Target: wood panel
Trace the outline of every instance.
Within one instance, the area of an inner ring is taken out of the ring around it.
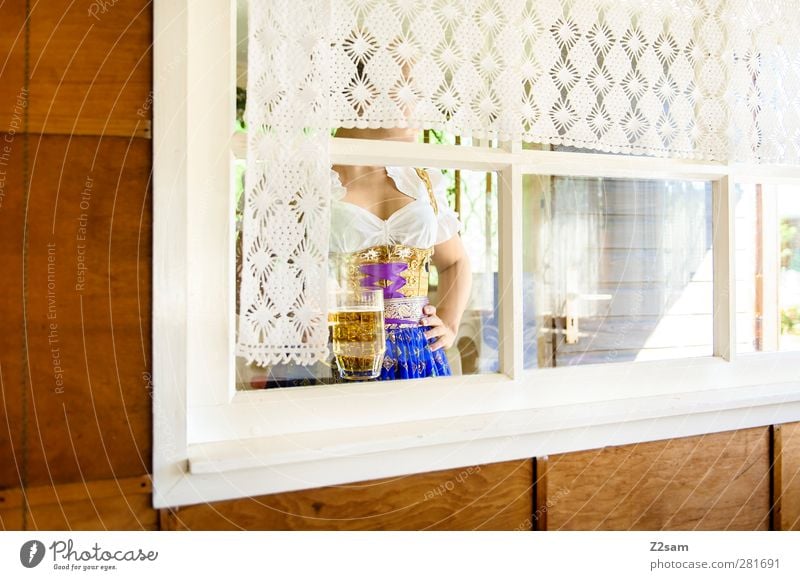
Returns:
[[[0,54],[4,56],[0,61],[0,270],[0,320],[2,324],[0,335],[0,459],[0,488],[19,486],[23,473],[21,446],[22,432],[23,366],[22,281],[23,227],[24,223],[23,188],[24,110],[27,103],[24,74],[24,38],[25,0],[10,0],[0,4]],[[1,511],[3,526],[7,523]]]
[[[0,132],[22,131],[22,122],[20,106],[25,99],[24,58],[24,35],[26,7],[26,0],[6,0],[0,4],[0,55],[4,55],[0,61]]]
[[[546,463],[546,496],[550,503],[547,512],[547,530],[765,530],[769,528],[770,484],[769,427],[758,428],[551,456]]]
[[[71,135],[127,135],[148,136],[152,105],[152,2],[148,0],[131,0],[124,2],[97,2],[93,0],[49,0],[45,2],[32,3],[30,25],[30,131],[35,132]]]
[[[58,530],[156,530],[158,521],[157,512],[151,506],[152,485],[149,476],[135,478],[77,483],[48,486],[31,487],[26,490],[28,506],[25,515],[25,529]],[[0,512],[0,520],[7,529],[23,529],[23,492],[18,489],[0,491],[0,505],[5,506]]]
[[[774,526],[777,530],[796,531],[800,530],[800,422],[774,426],[774,453],[775,457],[774,472],[774,485],[775,503]]]
[[[150,322],[151,208],[149,192],[150,142],[141,139],[45,136],[31,136],[31,185],[28,228],[29,242],[27,265],[27,338],[32,393],[29,402],[29,485],[37,485],[138,476],[151,471]]]
[[[20,531],[24,529],[23,522],[23,512],[21,508],[13,509],[4,509],[0,508],[0,531]]]
[[[418,530],[528,530],[531,526],[533,466],[531,460],[525,460],[465,468],[362,483],[194,506],[162,511],[161,524],[164,530]]]
[[[24,343],[22,297],[24,202],[23,177],[23,151],[26,134],[0,133],[0,273],[0,319],[2,323],[0,334],[0,488],[20,486],[24,476],[24,464],[22,450],[22,440],[25,430],[23,426],[23,391],[25,387],[23,367],[23,347]]]

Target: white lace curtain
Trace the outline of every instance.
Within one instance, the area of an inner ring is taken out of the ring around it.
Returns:
[[[310,364],[325,357],[327,338],[325,302],[329,224],[329,132],[331,127],[412,127],[444,129],[455,134],[576,146],[602,151],[721,161],[800,163],[800,0],[250,0],[246,123],[248,134],[240,315],[237,354],[263,365],[287,362]]]

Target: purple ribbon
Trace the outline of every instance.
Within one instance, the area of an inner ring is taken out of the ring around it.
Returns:
[[[385,324],[418,324],[419,321],[407,319],[393,318],[386,318],[384,321]]]
[[[367,264],[359,266],[359,271],[366,276],[361,281],[361,287],[368,289],[383,289],[384,299],[401,298],[405,296],[399,291],[406,283],[405,279],[400,276],[401,273],[408,269],[408,264],[401,262],[396,263],[374,264]],[[387,287],[379,283],[383,281],[391,282]]]

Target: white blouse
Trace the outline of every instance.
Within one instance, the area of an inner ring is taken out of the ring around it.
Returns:
[[[450,208],[446,199],[446,185],[444,177],[439,169],[427,169],[438,208],[438,215],[434,213],[426,186],[413,167],[387,166],[386,170],[398,190],[415,200],[400,208],[384,220],[364,208],[342,200],[346,192],[337,172],[331,169],[331,190],[332,194],[330,252],[348,253],[378,245],[400,244],[420,248],[428,248],[448,240],[461,230],[462,225],[455,211]]]

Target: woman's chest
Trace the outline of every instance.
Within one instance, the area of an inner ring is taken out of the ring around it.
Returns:
[[[331,206],[331,234],[330,238],[331,252],[351,252],[376,245],[397,244],[421,248],[433,247],[436,237],[437,225],[436,217],[430,204],[424,203],[420,200],[414,200],[395,209],[384,219],[362,207],[346,201],[337,200]]]

